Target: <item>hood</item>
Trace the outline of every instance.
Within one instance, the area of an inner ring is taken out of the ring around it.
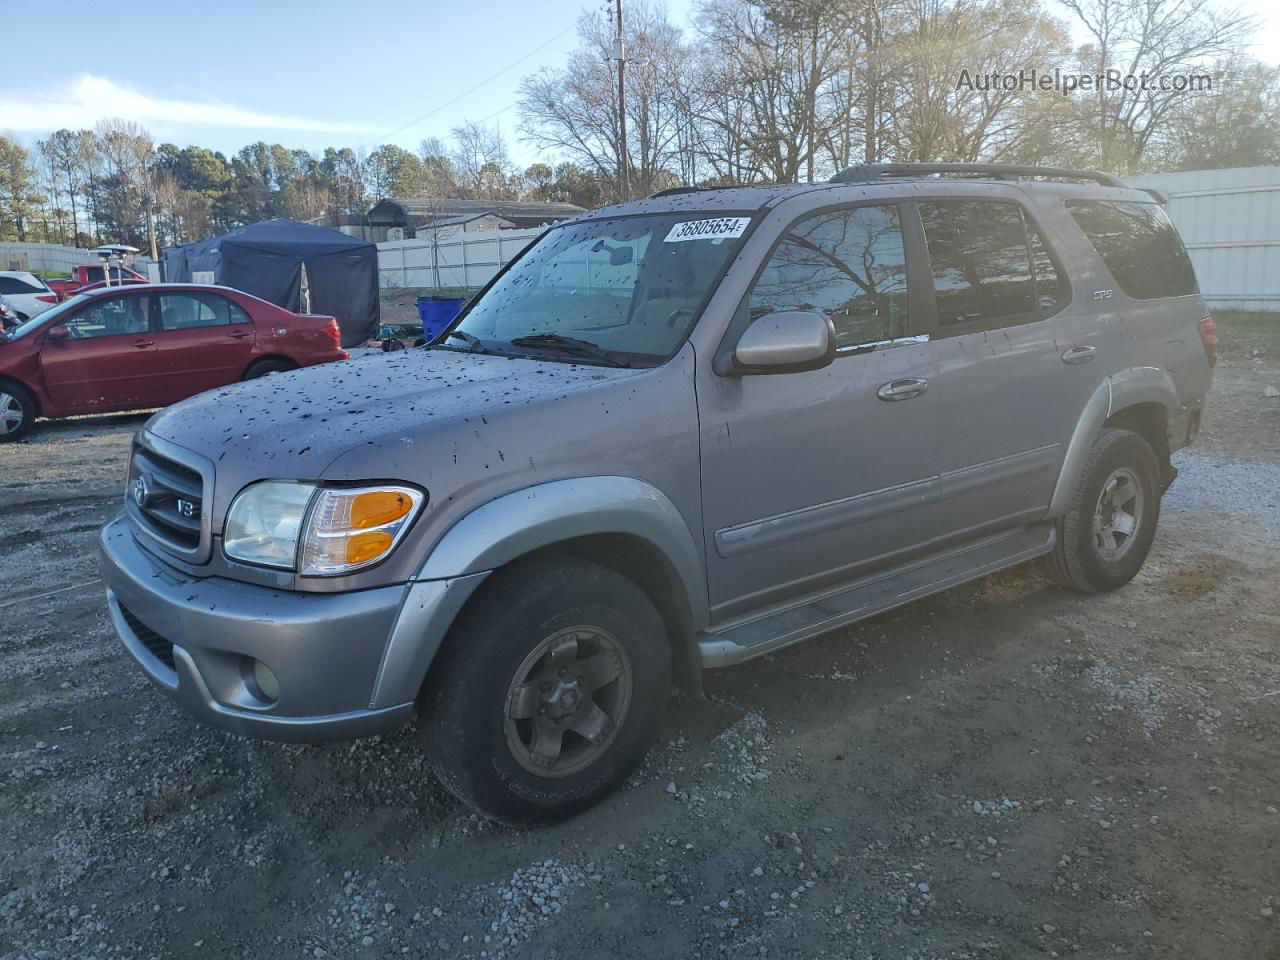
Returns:
[[[243,471],[249,464],[259,476],[318,480],[335,459],[358,446],[420,436],[438,424],[560,396],[638,373],[632,370],[428,349],[415,349],[362,357],[259,378],[201,394],[166,409],[147,422],[148,431],[207,457],[217,465],[232,457]]]

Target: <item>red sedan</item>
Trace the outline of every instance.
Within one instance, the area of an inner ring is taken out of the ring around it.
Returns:
[[[81,294],[0,335],[0,441],[13,440],[27,432],[38,415],[53,418],[164,406],[211,388],[280,371],[346,358],[336,318],[300,315],[230,288],[185,284],[150,284],[122,289],[117,286]]]

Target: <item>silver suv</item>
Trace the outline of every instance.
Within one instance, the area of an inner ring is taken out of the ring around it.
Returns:
[[[244,735],[295,741],[326,741],[389,731],[416,714],[423,745],[445,785],[478,811],[513,823],[555,819],[595,803],[628,776],[654,739],[673,681],[697,691],[702,669],[737,664],[1034,557],[1064,586],[1087,592],[1116,590],[1135,576],[1153,541],[1162,493],[1174,476],[1169,453],[1195,439],[1217,344],[1185,250],[1156,197],[1101,174],[1045,168],[892,165],[850,168],[828,184],[670,191],[552,227],[491,282],[440,337],[425,347],[290,373],[207,393],[160,412],[136,436],[123,514],[100,535],[110,617],[129,652],[153,682],[198,718]]]

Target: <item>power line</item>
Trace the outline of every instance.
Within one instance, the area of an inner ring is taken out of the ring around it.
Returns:
[[[574,30],[576,27],[569,27],[531,51],[447,102],[373,140],[361,145],[358,149],[364,149],[385,140],[455,104],[490,82],[506,73]],[[496,113],[501,113],[510,108],[513,104]]]

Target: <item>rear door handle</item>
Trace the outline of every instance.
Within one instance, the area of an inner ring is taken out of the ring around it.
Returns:
[[[881,386],[876,393],[879,398],[886,401],[899,401],[913,398],[924,394],[928,387],[928,381],[921,378],[906,378],[892,381]]]
[[[135,341],[131,344],[136,348],[142,349],[155,345],[156,341],[152,339],[140,339]]]
[[[1097,347],[1090,345],[1084,345],[1071,348],[1067,350],[1062,354],[1061,358],[1064,363],[1071,364],[1079,364],[1088,362],[1092,360],[1097,352]]]

